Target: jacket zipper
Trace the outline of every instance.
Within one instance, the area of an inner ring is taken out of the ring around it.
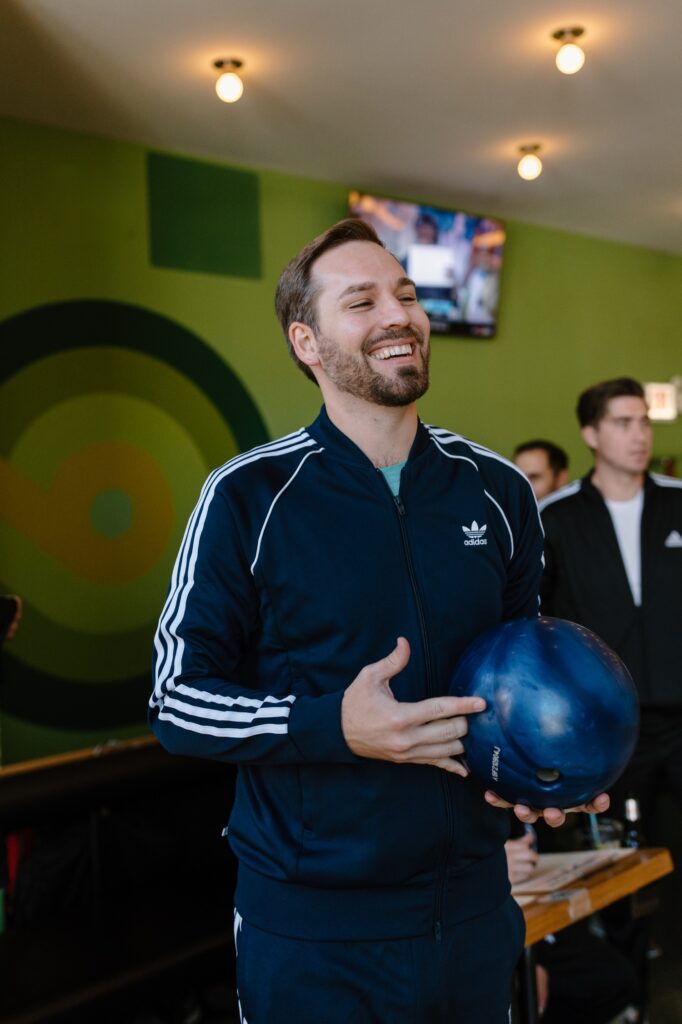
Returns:
[[[434,696],[433,679],[430,650],[424,612],[418,588],[405,522],[406,510],[399,494],[392,496],[397,511],[403,549],[418,616],[424,651],[427,696]],[[439,866],[434,911],[434,920],[433,927],[435,940],[440,943],[442,935],[442,907],[446,876],[447,863],[449,858],[453,832],[453,817],[450,796],[446,779],[443,772],[439,770],[439,781],[445,809],[448,841],[447,848]]]

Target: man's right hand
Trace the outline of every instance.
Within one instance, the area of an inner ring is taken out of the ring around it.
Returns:
[[[407,666],[410,656],[409,642],[403,637],[399,637],[395,649],[379,662],[364,667],[345,692],[340,710],[343,735],[350,750],[358,756],[400,763],[430,764],[464,777],[468,775],[466,768],[455,759],[465,751],[461,739],[468,730],[467,715],[484,710],[486,705],[482,698],[441,696],[417,702],[398,702],[392,692],[388,681]]]
[[[524,882],[532,875],[537,866],[539,855],[532,845],[533,841],[532,831],[519,838],[507,840],[505,844],[505,853],[507,858],[508,874],[512,885]]]

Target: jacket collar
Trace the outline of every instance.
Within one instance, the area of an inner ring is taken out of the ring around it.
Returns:
[[[345,434],[332,423],[324,405],[323,405],[317,418],[307,429],[308,433],[326,449],[344,460],[371,466],[371,462],[358,446]],[[417,432],[408,456],[408,461],[415,460],[429,445],[429,435],[421,420],[418,420]]]
[[[587,495],[593,499],[598,499],[600,502],[605,503],[601,491],[592,483],[592,477],[595,469],[591,469],[581,480],[582,488]],[[657,486],[649,473],[645,473],[643,486],[645,499],[649,496],[652,490]]]

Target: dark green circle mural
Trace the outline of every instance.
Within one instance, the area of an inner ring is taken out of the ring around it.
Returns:
[[[24,596],[25,616],[15,640],[5,649],[2,706],[8,712],[35,724],[77,730],[117,727],[142,721],[150,688],[151,641],[186,520],[208,471],[242,451],[268,440],[266,428],[253,399],[227,364],[196,335],[161,315],[128,304],[99,301],[74,301],[36,308],[0,323],[2,362],[0,370],[0,588]]]

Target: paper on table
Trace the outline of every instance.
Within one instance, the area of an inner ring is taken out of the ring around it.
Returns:
[[[515,884],[512,888],[514,896],[518,893],[531,894],[546,893],[570,884],[634,852],[626,847],[609,849],[540,855],[537,867],[532,876],[524,882]]]

